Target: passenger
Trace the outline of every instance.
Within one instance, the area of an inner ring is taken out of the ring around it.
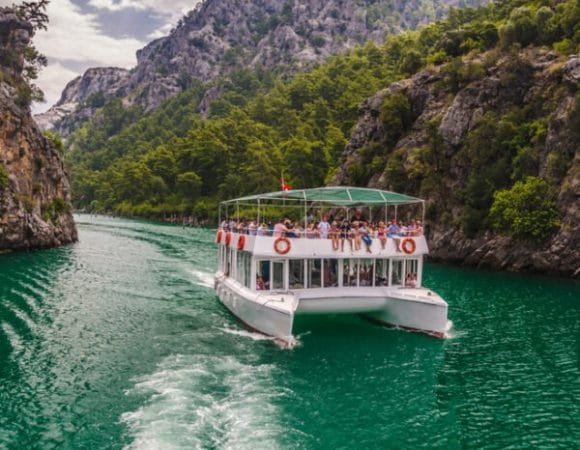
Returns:
[[[353,223],[354,221],[361,222],[366,222],[366,219],[361,209],[359,208],[357,208],[354,213],[353,218]]]
[[[360,228],[360,223],[362,223],[363,222],[353,221],[352,226],[352,231],[351,231],[354,241],[354,250],[357,251],[361,249],[362,247],[362,236]]]
[[[257,234],[257,224],[253,221],[251,221],[248,225],[248,234],[254,236]]]
[[[286,234],[290,232],[290,230],[287,226],[286,224],[281,221],[279,221],[274,225],[273,229],[273,233],[272,236],[277,238],[286,236]]]
[[[377,228],[377,236],[381,244],[381,248],[384,250],[385,248],[387,239],[386,238],[386,229],[385,225],[383,221],[380,221]]]
[[[341,251],[345,252],[344,251],[344,244],[345,240],[348,240],[351,252],[353,249],[353,242],[350,225],[347,219],[344,219],[340,227],[339,226],[340,231],[341,247]]]
[[[269,235],[269,231],[267,226],[266,223],[262,223],[258,228],[257,231],[257,235],[260,236],[267,236]]]
[[[359,235],[362,241],[365,245],[367,253],[372,253],[371,248],[372,243],[372,239],[369,231],[366,227],[365,223],[361,222],[358,232]]]
[[[328,221],[328,217],[325,213],[322,217],[322,219],[319,223],[317,228],[321,239],[328,239],[329,235],[330,227],[330,225]]]
[[[256,289],[259,290],[265,290],[266,287],[264,281],[263,277],[257,275],[256,284]]]
[[[416,223],[414,219],[413,218],[407,228],[407,235],[410,236],[416,236],[416,230],[417,228]]]
[[[415,234],[416,232],[416,236],[422,236],[424,232],[424,229],[421,221],[419,220],[417,220]]]
[[[413,275],[413,273],[409,273],[411,272],[407,273],[405,280],[405,287],[415,288],[417,284],[416,285],[416,280]]]
[[[396,245],[396,248],[397,252],[401,252],[400,245],[400,229],[395,219],[393,219],[387,230],[387,237],[393,239]]]
[[[320,236],[319,231],[319,227],[317,230],[316,224],[313,222],[309,224],[307,229],[305,233],[307,239],[315,239],[319,237]]]
[[[340,231],[338,227],[338,223],[335,221],[333,221],[329,232],[330,237],[332,241],[332,248],[334,251],[338,251],[339,247],[339,243]]]
[[[399,226],[400,230],[399,235],[402,236],[408,236],[409,234],[409,230],[407,226],[402,222],[399,222]]]

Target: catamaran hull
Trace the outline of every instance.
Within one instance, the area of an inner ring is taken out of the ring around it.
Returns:
[[[385,307],[380,311],[367,314],[366,316],[373,321],[382,325],[426,334],[439,338],[444,338],[449,328],[449,322],[447,316],[447,304],[433,303],[428,303],[406,299],[388,297],[385,302]]]
[[[218,273],[215,279],[215,286],[218,297],[227,309],[249,328],[278,339],[289,344],[294,342],[292,331],[295,315],[351,313],[361,313],[373,321],[383,325],[426,334],[440,338],[444,338],[449,325],[447,318],[447,303],[435,294],[423,289],[410,291],[410,290],[387,289],[379,293],[375,288],[366,292],[361,292],[357,295],[344,289],[328,289],[301,291],[290,293],[276,293],[272,292],[256,293],[245,288],[235,281]]]
[[[269,305],[270,299],[266,296],[257,295],[246,289],[240,288],[240,284],[226,278],[221,278],[216,276],[215,285],[218,297],[224,306],[243,323],[250,328],[261,333],[274,337],[287,343],[291,343],[295,340],[292,334],[292,330],[294,315],[290,310],[292,307],[287,311],[274,308]],[[293,296],[287,296],[290,302]]]

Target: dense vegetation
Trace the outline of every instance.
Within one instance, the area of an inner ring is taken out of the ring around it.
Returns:
[[[430,65],[443,65],[441,87],[454,93],[478,77],[503,54],[512,53],[514,80],[505,79],[506,87],[528,68],[517,56],[520,48],[528,46],[547,46],[564,56],[580,50],[580,4],[579,0],[555,1],[529,1],[513,0],[473,9],[452,10],[448,19],[431,24],[418,31],[391,37],[382,47],[369,43],[289,80],[283,80],[264,70],[241,70],[211,86],[198,84],[147,116],[134,108],[125,108],[119,99],[106,104],[93,119],[72,136],[68,158],[73,167],[73,184],[77,207],[145,216],[184,213],[205,217],[213,213],[216,202],[221,199],[259,191],[277,190],[281,172],[294,188],[322,185],[331,178],[341,160],[341,155],[356,119],[361,101],[395,81],[409,76]],[[496,192],[537,173],[538,151],[536,144],[545,138],[548,103],[533,106],[516,108],[504,114],[489,113],[484,115],[460,152],[470,174],[464,188],[456,194],[466,206],[459,222],[468,233],[494,226],[488,218]],[[391,187],[408,192],[432,192],[440,187],[448,162],[441,152],[441,140],[434,122],[427,148],[418,149],[413,167],[402,166],[402,155],[393,150],[395,142],[408,131],[410,106],[406,97],[394,95],[386,98],[380,114],[389,134],[382,141],[363,149],[360,163],[349,168],[349,182],[364,186],[373,174],[386,169]],[[553,154],[549,171],[552,183],[560,182],[572,155]],[[212,105],[206,119],[197,113],[198,104],[209,88],[217,86],[224,93]],[[515,237],[530,237],[512,222],[505,226]],[[467,54],[473,56],[483,52],[486,56],[479,61],[463,62]],[[509,222],[506,211],[497,213],[495,224]],[[498,195],[494,199],[501,203],[507,194]]]
[[[8,28],[0,30],[0,43],[5,44],[0,46],[0,82],[5,82],[15,88],[16,92],[15,102],[20,106],[28,108],[33,101],[43,101],[45,95],[34,83],[40,69],[47,64],[47,58],[39,52],[31,42],[23,48],[10,40],[19,40],[22,37],[12,35],[13,31]],[[48,0],[40,0],[33,2],[25,2],[0,9],[3,13],[13,14],[30,25],[30,30],[32,35],[38,30],[47,30],[48,17],[45,12],[49,2]]]

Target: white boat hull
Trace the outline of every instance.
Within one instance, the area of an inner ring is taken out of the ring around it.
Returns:
[[[294,297],[290,294],[284,294],[266,293],[271,295],[258,294],[245,288],[235,281],[218,273],[215,278],[215,286],[218,297],[227,309],[250,328],[289,343],[293,342],[292,330],[294,315]]]
[[[250,328],[289,343],[294,342],[292,330],[295,315],[317,314],[360,313],[364,314],[374,321],[385,325],[423,333],[442,338],[448,329],[447,310],[447,303],[432,291],[422,288],[415,289],[391,287],[379,288],[329,288],[301,290],[290,292],[253,292],[234,280],[218,273],[215,278],[215,286],[220,301],[237,317]]]

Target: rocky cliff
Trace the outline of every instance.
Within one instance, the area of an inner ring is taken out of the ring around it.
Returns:
[[[299,70],[321,61],[331,55],[345,51],[370,40],[381,43],[386,35],[413,28],[443,16],[450,6],[482,4],[482,0],[258,0],[246,1],[206,0],[182,19],[169,36],[153,41],[137,53],[138,64],[130,73],[114,68],[91,69],[68,85],[58,103],[37,119],[44,128],[54,128],[66,137],[74,125],[93,114],[95,107],[94,100],[122,97],[126,103],[140,105],[146,112],[155,109],[165,100],[187,89],[193,80],[210,81],[241,68],[261,66],[285,72]]]
[[[365,102],[360,108],[360,119],[352,134],[333,184],[357,183],[419,195],[427,199],[431,254],[434,259],[476,266],[518,271],[530,271],[580,277],[580,118],[580,56],[562,57],[552,52],[529,48],[516,54],[500,54],[498,50],[420,72],[411,78],[394,83]],[[558,190],[556,203],[561,223],[556,232],[539,243],[510,237],[487,226],[490,203],[484,203],[488,187],[507,188],[523,174],[543,178]],[[480,205],[472,204],[476,198]]]
[[[3,56],[10,55],[15,57],[0,59],[0,251],[52,247],[76,241],[77,233],[71,212],[69,182],[65,168],[55,144],[43,136],[31,116],[28,104],[22,100],[22,93],[26,88],[26,81],[22,79],[23,60],[21,56],[27,48],[34,31],[31,25],[17,16],[10,9],[0,8],[0,52]]]

